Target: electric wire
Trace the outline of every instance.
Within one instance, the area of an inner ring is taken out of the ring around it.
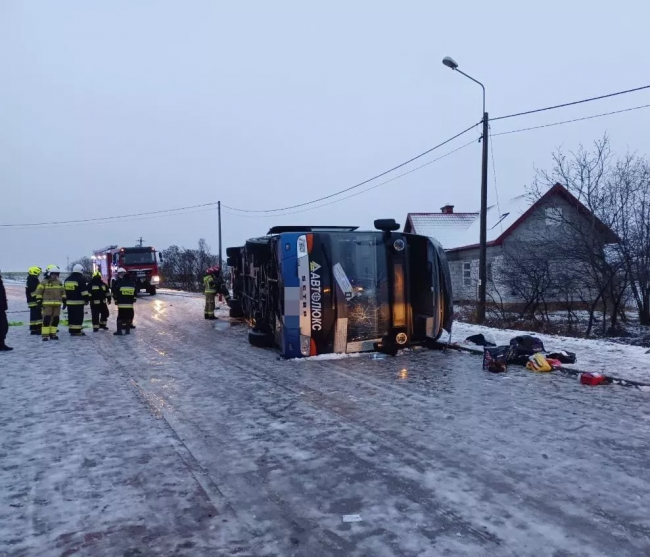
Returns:
[[[233,216],[249,218],[270,218],[302,213],[314,210],[340,202],[375,189],[379,187],[392,182],[432,164],[469,146],[476,143],[479,139],[475,139],[447,153],[410,170],[383,182],[341,198],[337,199],[312,207],[303,208],[296,211],[292,211],[283,213],[263,214],[256,214],[238,213],[223,209],[224,206],[222,204],[222,212]]]
[[[406,161],[357,184],[322,197],[298,204],[280,208],[259,210],[247,209],[241,209],[222,204],[222,206],[232,211],[236,211],[244,213],[273,213],[298,208],[332,198],[339,195],[360,187],[388,174],[413,162],[447,144],[475,128],[478,124],[478,122],[444,141],[429,149]]]
[[[220,207],[243,213],[274,213],[310,205],[339,195],[360,187],[407,165],[440,148],[475,128],[479,124],[475,124],[429,149],[394,167],[359,183],[328,195],[299,204],[281,208],[262,210],[241,209],[229,206],[222,203]],[[213,208],[218,205],[218,201],[171,209],[105,217],[80,219],[34,223],[20,223],[0,224],[0,228],[14,228],[47,227],[58,225],[93,223],[99,223],[103,221],[126,220],[132,217],[146,217],[153,215],[169,214],[187,210],[208,207]]]
[[[650,104],[633,107],[614,111],[568,120],[552,123],[506,131],[491,134],[492,137],[507,135],[517,133],[550,127],[587,120],[598,118],[610,115],[633,111],[642,109],[649,108]]]
[[[646,85],[639,87],[617,92],[599,96],[561,104],[522,112],[492,118],[489,120],[493,121],[522,116],[556,109],[594,101],[621,95],[648,89],[650,89],[650,85]]]

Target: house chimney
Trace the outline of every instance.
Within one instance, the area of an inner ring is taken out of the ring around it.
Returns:
[[[442,207],[441,208],[441,212],[444,214],[453,214],[453,212],[454,206],[450,204],[447,204]]]

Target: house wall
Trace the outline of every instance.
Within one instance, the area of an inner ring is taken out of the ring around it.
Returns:
[[[504,262],[504,250],[525,245],[533,250],[555,240],[561,240],[569,235],[570,227],[555,224],[560,220],[556,218],[547,223],[547,208],[554,208],[563,210],[563,218],[581,219],[585,225],[589,220],[577,211],[561,196],[554,196],[538,207],[503,241],[503,246],[488,246],[487,251],[487,262],[491,267],[492,281],[488,275],[487,299],[505,303],[517,303],[522,301],[500,279],[509,271]],[[476,301],[478,296],[478,278],[479,248],[447,252],[450,268],[455,302]],[[464,278],[463,265],[466,261],[470,263],[470,279],[469,286]],[[547,301],[561,301],[560,297],[552,297]],[[543,253],[545,249],[540,249],[540,257],[544,257]],[[562,265],[562,261],[557,261],[557,265]]]

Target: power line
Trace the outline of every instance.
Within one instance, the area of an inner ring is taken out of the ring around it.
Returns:
[[[36,223],[26,223],[0,224],[0,227],[36,227],[46,225],[63,225],[67,224],[94,223],[101,221],[106,221],[118,219],[124,219],[128,218],[161,214],[212,206],[216,206],[218,202],[210,202],[196,205],[164,210],[146,212],[106,217],[101,217],[89,219],[81,219],[62,221],[55,221]]]
[[[351,194],[347,196],[324,203],[313,207],[303,208],[300,210],[277,214],[252,214],[231,212],[226,210],[225,213],[238,217],[253,218],[272,218],[301,213],[317,209],[334,204],[367,192],[394,181],[423,168],[463,149],[477,142],[475,139],[453,150],[448,152],[443,155],[390,179],[360,191]]]
[[[498,191],[498,188],[496,170],[494,154],[493,147],[493,143],[494,142],[490,141],[490,149],[492,164],[496,202],[499,215],[500,217],[501,213]],[[499,222],[502,231],[503,233],[502,219],[500,219]],[[491,141],[492,136],[491,130],[489,134]],[[489,126],[490,131],[492,126]]]
[[[325,196],[309,201],[298,204],[280,208],[261,210],[239,209],[222,204],[222,207],[235,211],[246,213],[273,213],[298,208],[331,198],[360,187],[366,184],[407,165],[412,162],[422,157],[447,144],[475,128],[478,124],[474,124],[464,130],[418,155],[392,168],[354,185]]]
[[[647,89],[650,89],[650,85],[640,87],[599,96],[561,104],[543,108],[526,111],[498,117],[489,119],[493,121],[521,116],[541,112],[575,105],[612,97]]]
[[[55,221],[35,223],[24,223],[0,224],[0,228],[16,228],[47,227],[61,225],[67,225],[89,223],[96,223],[106,221],[130,219],[135,216],[137,221],[137,217],[147,217],[151,215],[158,215],[208,207],[213,207],[218,205],[218,201],[170,209],[137,213],[133,214],[111,216],[91,219],[80,219],[61,221]],[[432,152],[459,137],[474,128],[478,124],[474,124],[468,128],[422,153],[398,165],[375,176],[352,186],[326,196],[296,205],[280,208],[268,210],[255,210],[239,209],[222,204],[222,208],[227,208],[231,210],[246,213],[273,213],[301,207],[315,203],[334,197],[351,190],[362,186],[372,181],[406,165]]]
[[[492,137],[500,136],[538,129],[550,127],[586,120],[597,118],[610,115],[633,111],[650,107],[650,104],[643,105],[594,115],[568,120],[548,124],[512,130],[491,134]]]

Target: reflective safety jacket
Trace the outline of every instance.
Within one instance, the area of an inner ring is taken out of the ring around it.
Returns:
[[[27,302],[29,307],[35,307],[37,304],[36,296],[36,292],[37,288],[40,283],[38,276],[28,275],[25,289]]]
[[[111,298],[111,293],[107,285],[103,281],[100,277],[93,277],[89,285],[89,290],[92,304],[100,304],[110,302]]]
[[[36,295],[35,297],[38,302],[42,302],[42,306],[60,306],[66,299],[66,292],[63,285],[59,279],[51,276],[41,281],[36,290]]]
[[[68,306],[75,305],[83,305],[90,301],[90,294],[89,294],[87,281],[81,273],[71,273],[64,283]]]
[[[216,286],[217,286],[214,278],[213,275],[206,275],[203,280],[204,284],[204,293],[207,294],[216,294],[217,291]]]
[[[126,276],[122,279],[118,279],[113,283],[112,292],[115,302],[118,308],[133,308],[136,301],[136,291],[134,283]]]

